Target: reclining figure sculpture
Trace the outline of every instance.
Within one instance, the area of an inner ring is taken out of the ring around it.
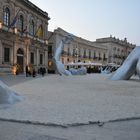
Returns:
[[[128,56],[120,68],[118,68],[118,69],[113,75],[111,78],[111,80],[126,80],[130,79],[131,76],[136,72],[140,78],[140,46],[137,46]]]
[[[64,48],[64,44],[69,44],[71,40],[72,42],[73,38],[73,35],[71,34],[66,35],[63,39],[62,39],[58,45],[58,46],[55,52],[54,59],[58,73],[62,75],[68,75],[66,76],[75,75],[83,75],[87,73],[87,69],[84,67],[82,67],[78,69],[74,69],[66,70],[64,64],[62,64],[61,60],[60,62],[60,58],[63,48]]]

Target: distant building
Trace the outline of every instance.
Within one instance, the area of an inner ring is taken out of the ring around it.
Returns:
[[[61,56],[61,60],[63,64],[74,63],[80,62],[87,63],[92,63],[92,62],[106,65],[107,64],[108,56],[108,52],[107,48],[100,44],[91,42],[91,41],[86,40],[82,38],[75,36],[73,41],[69,44],[65,44],[64,49]],[[58,45],[64,36],[68,34],[69,33],[60,28],[57,29],[53,31],[55,32],[49,32],[49,36],[48,38],[49,42],[48,49],[48,69],[50,72],[54,72],[56,71],[55,66],[53,62],[53,57],[56,49]]]
[[[86,40],[82,38],[75,36],[73,41],[69,44],[65,44],[64,49],[61,56],[61,60],[63,64],[74,63],[78,62],[89,63],[93,63],[105,65],[109,65],[112,64],[117,65],[121,65],[125,59],[135,46],[136,45],[131,44],[127,42],[126,37],[124,40],[120,40],[110,36],[110,37],[98,39],[94,42]],[[60,28],[58,28],[53,32],[49,32],[48,37],[49,42],[48,47],[48,68],[49,72],[53,72],[53,74],[56,70],[55,65],[53,61],[53,57],[56,49],[59,43],[64,36],[68,34],[68,32]]]
[[[110,37],[98,39],[96,39],[95,43],[99,45],[100,44],[106,47],[104,48],[107,48],[108,52],[108,58],[107,62],[109,63],[113,63],[119,65],[121,65],[126,58],[129,54],[136,46],[136,45],[128,43],[126,38],[123,39],[125,40],[121,40],[111,36]]]
[[[47,42],[48,26],[48,22],[50,19],[47,13],[43,11],[35,5],[28,0],[0,0],[0,71],[10,72],[12,67],[16,66],[18,70],[19,73],[25,71],[26,64],[37,69],[40,67],[47,67],[48,62],[47,57],[48,59]]]

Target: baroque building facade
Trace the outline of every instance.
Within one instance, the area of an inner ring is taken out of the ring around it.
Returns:
[[[43,11],[35,5],[28,0],[0,0],[0,71],[10,71],[13,66],[17,67],[18,72],[24,72],[25,70],[26,65],[33,66],[36,70],[40,67],[47,67],[48,62],[47,57],[48,59],[47,41],[48,27],[48,22],[50,19],[47,12]]]
[[[57,47],[63,37],[68,34],[68,32],[60,28],[57,29],[52,32],[48,32],[48,22],[50,19],[47,12],[43,11],[35,5],[28,0],[0,0],[0,71],[6,71],[10,72],[12,67],[16,67],[18,70],[18,72],[24,72],[27,65],[32,67],[36,69],[36,70],[42,67],[48,68],[48,72],[55,72],[56,70],[55,65],[53,59],[54,54]],[[69,44],[65,44],[65,46],[61,56],[61,60],[64,65],[80,62],[87,63],[94,63],[104,65],[114,64],[117,65],[121,65],[125,59],[135,46],[135,45],[128,43],[126,37],[123,41],[111,36],[106,38],[100,38],[93,42],[80,37],[74,36],[73,41]]]
[[[105,65],[107,64],[108,56],[108,50],[103,45],[95,43],[92,42],[76,36],[74,36],[73,39],[70,44],[65,44],[62,53],[61,58],[60,58],[63,64],[65,65],[79,62],[88,63],[104,64]],[[64,30],[60,28],[58,28],[53,32],[49,32],[48,39],[49,43],[48,48],[48,70],[50,71],[54,71],[56,70],[55,67],[53,60],[53,57],[56,49],[58,45],[64,36],[65,36],[69,33]]]
[[[134,49],[135,46],[136,45],[128,43],[126,38],[123,40],[116,39],[116,38],[111,36],[106,38],[102,38],[98,39],[94,42],[86,40],[80,37],[74,36],[73,42],[72,40],[70,44],[65,44],[62,53],[61,58],[60,58],[63,64],[67,66],[70,64],[80,62],[87,63],[87,67],[89,62],[89,67],[90,65],[90,63],[94,63],[96,65],[108,66],[107,65],[113,66],[117,66],[117,67],[121,65],[130,52]],[[53,32],[49,32],[48,37],[49,44],[48,45],[48,70],[51,72],[55,72],[56,70],[53,60],[53,57],[56,49],[58,45],[62,39],[65,35],[69,34],[68,32],[60,28],[58,28]]]
[[[129,54],[136,46],[137,45],[128,42],[126,38],[125,38],[122,40],[119,39],[111,36],[110,37],[104,38],[96,39],[95,43],[98,44],[100,44],[107,48],[108,52],[108,58],[107,63],[113,63],[111,64],[121,65]]]

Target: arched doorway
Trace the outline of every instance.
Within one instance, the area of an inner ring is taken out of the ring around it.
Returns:
[[[24,63],[24,54],[23,50],[19,48],[17,51],[17,61],[18,69],[18,73],[23,73],[24,69],[24,65],[23,67]]]

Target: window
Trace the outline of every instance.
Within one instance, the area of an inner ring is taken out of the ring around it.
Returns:
[[[106,54],[104,52],[103,56],[103,60],[106,60]]]
[[[68,57],[70,54],[70,48],[68,48]]]
[[[48,58],[50,58],[50,60],[53,56],[52,53],[53,55],[52,50],[52,46],[49,45],[48,48]]]
[[[3,19],[4,25],[9,26],[10,24],[10,12],[9,8],[5,8],[4,11],[4,15]]]
[[[10,62],[10,48],[4,48],[4,62]]]
[[[76,52],[74,47],[73,50],[73,56],[75,56],[75,52]]]
[[[96,51],[94,51],[94,59],[96,59]]]
[[[40,63],[42,66],[43,62],[43,54],[40,54]]]
[[[101,55],[99,51],[99,60],[101,60]]]
[[[34,64],[34,54],[35,53],[31,52],[30,57],[30,63],[33,64]]]
[[[89,50],[89,60],[91,57],[91,50]]]
[[[86,49],[84,49],[84,58],[86,58]]]
[[[23,30],[24,26],[24,19],[22,15],[20,15],[19,20],[19,31],[22,32],[23,32],[24,28]]]
[[[34,21],[32,20],[30,24],[30,30],[29,28],[30,35],[34,36]]]

